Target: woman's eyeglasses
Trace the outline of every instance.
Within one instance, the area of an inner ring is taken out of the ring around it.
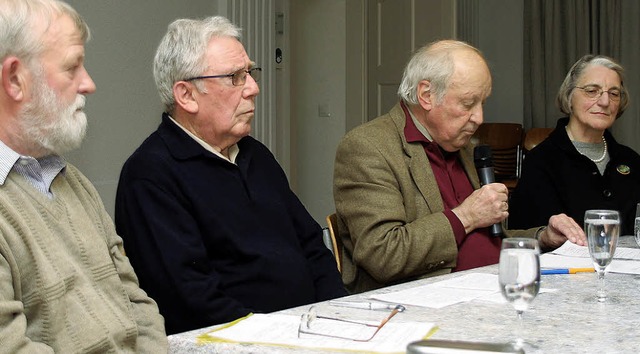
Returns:
[[[623,91],[617,88],[613,88],[606,91],[599,86],[595,85],[587,85],[585,86],[575,88],[582,90],[587,97],[592,100],[598,100],[605,92],[608,94],[609,100],[616,102],[620,101],[621,98],[624,93]]]

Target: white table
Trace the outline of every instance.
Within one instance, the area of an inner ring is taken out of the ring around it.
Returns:
[[[523,317],[527,340],[536,344],[540,348],[526,353],[640,353],[640,276],[608,273],[606,279],[610,301],[603,303],[595,302],[595,294],[598,284],[595,272],[569,275],[543,275],[541,288],[559,289],[555,292],[539,294]],[[510,305],[473,301],[436,309],[407,305],[407,311],[392,320],[397,321],[422,321],[435,323],[440,329],[430,338],[439,339],[495,342],[507,342],[512,338],[516,320],[515,312]],[[230,343],[196,344],[196,339],[200,334],[210,332],[214,326],[169,336],[170,353],[319,353],[319,350],[306,350]],[[440,281],[472,272],[479,272],[497,274],[497,265],[406,283],[373,291],[379,293],[391,292]],[[620,237],[619,247],[638,247],[631,236]],[[281,311],[283,313],[300,315],[310,307],[309,305]],[[354,300],[367,298],[372,292],[349,296],[344,299]],[[362,316],[363,311],[344,308],[344,312],[352,311]],[[317,306],[329,306],[320,302]]]

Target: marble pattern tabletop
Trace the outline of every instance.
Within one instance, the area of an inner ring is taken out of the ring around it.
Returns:
[[[527,350],[527,354],[533,353],[640,353],[640,275],[607,273],[606,282],[609,298],[605,303],[597,303],[595,296],[598,284],[595,272],[568,275],[545,275],[541,277],[541,288],[558,290],[539,294],[524,315],[525,339],[538,347]],[[422,321],[435,323],[439,328],[430,339],[440,339],[491,342],[507,342],[513,339],[516,317],[515,311],[509,304],[484,302],[474,300],[436,309],[408,305],[402,316],[396,316],[393,321]],[[327,351],[296,349],[251,344],[221,343],[197,344],[196,339],[199,335],[211,331],[215,326],[169,336],[170,353],[318,353]],[[498,274],[497,264],[486,267],[420,280],[376,290],[378,294],[420,286],[474,272]],[[618,247],[638,247],[631,235],[620,238]],[[334,309],[336,315],[350,316],[356,313],[362,317],[362,311],[348,308]],[[285,310],[280,313],[300,315],[310,307],[305,306]],[[348,300],[361,300],[369,297],[372,292],[344,297]],[[325,302],[316,306],[328,306]]]

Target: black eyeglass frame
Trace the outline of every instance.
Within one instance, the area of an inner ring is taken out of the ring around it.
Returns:
[[[263,68],[257,67],[249,69],[242,69],[230,74],[200,76],[189,78],[182,80],[187,82],[197,80],[203,79],[220,78],[224,78],[231,77],[233,86],[241,86],[246,83],[246,79],[246,75],[250,75],[254,80],[254,81],[259,82],[262,69]],[[244,77],[240,75],[245,74]]]

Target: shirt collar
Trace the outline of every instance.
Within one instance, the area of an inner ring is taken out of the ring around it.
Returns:
[[[0,140],[0,185],[4,185],[5,182],[10,172],[20,160],[25,160],[34,159],[32,156],[23,156],[11,149]],[[41,166],[49,176],[44,177],[49,185],[55,176],[61,172],[66,166],[66,162],[63,157],[55,155],[51,155],[36,159]]]
[[[236,159],[239,152],[239,148],[237,144],[235,144],[229,147],[229,158],[228,158],[222,154],[209,144],[188,130],[171,117],[168,113],[167,116],[170,120],[184,131],[188,135],[204,148],[208,151],[225,160],[231,163],[236,164]]]
[[[0,140],[0,185],[4,185],[7,177],[13,167],[20,157],[20,155],[7,146]]]
[[[431,143],[432,139],[430,135],[426,129],[417,119],[411,111],[404,102],[401,102],[401,105],[405,113],[406,118],[406,122],[404,132],[407,142],[422,142]]]

